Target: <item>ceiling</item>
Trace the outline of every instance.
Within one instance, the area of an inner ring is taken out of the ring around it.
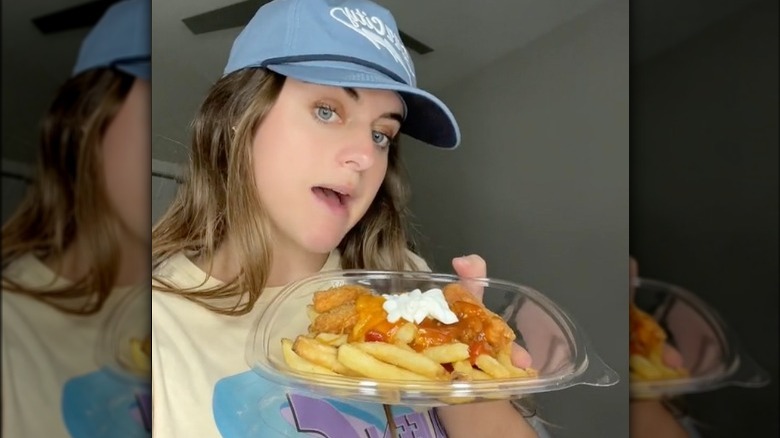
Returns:
[[[510,52],[521,48],[580,15],[606,2],[627,0],[486,0],[463,2],[448,0],[378,0],[392,11],[402,30],[435,50],[423,56],[413,54],[420,85],[436,92],[479,70],[486,65]],[[240,0],[154,0],[152,24],[153,56],[153,157],[174,163],[186,157],[187,126],[209,86],[220,76],[233,40],[241,29],[235,28],[193,36],[181,19],[235,3]],[[83,3],[87,0],[37,0],[33,2],[2,0],[2,53],[3,69],[2,90],[3,156],[18,161],[32,161],[37,138],[37,123],[57,87],[68,75],[86,30],[77,30],[51,35],[43,35],[29,22],[33,17]],[[757,0],[632,0],[631,5],[631,54],[634,62],[640,62],[691,36],[709,25]]]

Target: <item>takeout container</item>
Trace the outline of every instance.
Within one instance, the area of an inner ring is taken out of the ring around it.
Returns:
[[[150,291],[139,288],[135,288],[126,292],[114,309],[112,314],[106,318],[106,322],[96,347],[96,358],[98,365],[120,378],[141,382],[151,382],[151,371],[140,369],[134,362],[131,347],[131,339],[143,340],[151,334],[151,308]]]
[[[151,306],[149,289],[135,288],[130,290],[114,292],[122,294],[120,301],[106,318],[95,346],[95,361],[99,369],[73,378],[64,384],[62,395],[62,417],[70,437],[78,438],[147,438],[151,436],[151,374],[149,370],[143,370],[134,364],[130,342],[132,338],[143,339],[151,333]]]
[[[246,359],[251,368],[262,377],[285,387],[337,398],[386,404],[430,407],[462,402],[516,398],[535,393],[554,391],[578,385],[610,386],[618,382],[617,373],[604,363],[592,349],[585,335],[557,305],[540,293],[528,287],[496,279],[462,279],[454,275],[422,272],[403,272],[344,270],[321,273],[294,283],[280,291],[258,317],[249,334],[246,346]],[[488,308],[505,319],[517,336],[516,342],[527,349],[533,360],[531,367],[538,371],[538,377],[463,382],[395,381],[304,373],[291,369],[284,360],[281,347],[281,338],[295,339],[299,335],[307,333],[309,324],[306,308],[311,303],[314,292],[344,285],[363,285],[378,294],[391,294],[442,287],[457,281],[469,289],[484,288],[484,302]]]
[[[713,309],[694,294],[680,287],[656,280],[640,278],[635,282],[635,302],[638,307],[652,316],[667,333],[667,342],[679,351],[683,360],[683,366],[689,371],[689,376],[685,378],[658,380],[648,380],[630,379],[630,393],[633,398],[658,398],[713,390],[727,386],[737,386],[751,388],[760,387],[769,383],[769,375],[741,347],[736,335]]]

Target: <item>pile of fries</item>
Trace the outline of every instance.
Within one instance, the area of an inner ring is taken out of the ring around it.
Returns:
[[[630,356],[629,360],[630,376],[631,380],[658,380],[683,378],[688,376],[688,372],[683,368],[673,368],[664,363],[663,356],[664,346],[667,336],[662,327],[657,323],[653,317],[640,309],[632,302],[630,306],[629,320],[630,324]]]
[[[401,319],[394,323],[387,322],[387,313],[382,306],[384,298],[361,286],[343,286],[316,292],[308,309],[310,325],[306,334],[299,335],[294,341],[286,338],[281,340],[284,358],[288,366],[299,371],[321,374],[371,378],[376,380],[453,382],[537,377],[538,373],[533,368],[521,369],[511,363],[510,354],[515,335],[501,318],[487,309],[468,291],[455,282],[446,286],[443,291],[447,303],[459,320],[453,324],[444,324],[434,319],[426,318],[418,324]]]

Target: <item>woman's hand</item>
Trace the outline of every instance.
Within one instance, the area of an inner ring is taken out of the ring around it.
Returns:
[[[662,401],[654,399],[640,400],[631,399],[629,404],[630,414],[630,437],[636,438],[674,437],[685,438],[689,436],[687,432],[668,409],[663,405]],[[662,359],[665,364],[673,368],[681,367],[684,363],[681,354],[673,347],[667,343],[664,343],[662,355]],[[629,280],[630,302],[635,303],[635,295],[636,281],[639,277],[638,262],[630,256],[629,265]]]
[[[477,255],[470,255],[452,259],[452,265],[457,275],[463,278],[482,278],[487,276],[486,262],[483,258]],[[520,368],[526,368],[531,367],[532,359],[528,351],[516,343],[513,343],[512,347],[511,358],[514,365]],[[469,291],[482,301],[484,292],[482,287],[468,287]]]
[[[683,367],[683,359],[681,353],[674,347],[667,342],[665,342],[663,346],[662,359],[665,365],[671,368],[677,369]],[[639,277],[639,271],[638,264],[635,258],[629,256],[629,280],[630,302],[635,303],[635,296],[636,282]]]
[[[447,432],[448,436],[452,438],[467,437],[475,437],[502,438],[506,437],[521,438],[537,438],[537,433],[509,401],[492,401],[443,407],[437,409],[438,414]],[[452,265],[457,275],[463,278],[478,278],[486,276],[486,261],[478,255],[470,255],[453,259]],[[519,367],[530,367],[531,359],[527,351],[518,345],[514,344],[512,354],[512,362]],[[469,289],[481,302],[483,295],[482,287],[470,287]]]
[[[629,404],[629,413],[630,417],[629,436],[632,438],[688,438],[690,435],[674,416],[663,404],[660,400],[632,400]]]

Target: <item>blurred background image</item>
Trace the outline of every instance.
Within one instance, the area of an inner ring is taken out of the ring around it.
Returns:
[[[740,372],[752,366],[746,361],[752,358],[761,370],[725,378],[727,385],[714,388],[704,384],[678,399],[678,407],[695,422],[702,437],[776,436],[778,432],[778,340],[777,336],[778,250],[778,2],[773,0],[659,1],[632,1],[631,18],[631,184],[630,239],[631,253],[638,260],[640,277],[662,281],[661,290],[674,285],[687,291],[720,317],[722,324],[737,337],[736,352],[748,358],[736,367]],[[690,318],[670,331],[677,340],[703,335]],[[681,353],[697,358],[698,353],[689,348]],[[723,348],[720,336],[711,336]],[[660,290],[657,284],[647,289]]]
[[[451,257],[477,252],[488,261],[489,274],[538,289],[574,316],[600,356],[622,376],[619,384],[606,388],[579,387],[538,396],[539,412],[554,437],[628,435],[627,278],[629,252],[640,262],[640,277],[682,287],[714,310],[739,341],[739,347],[770,379],[765,386],[700,388],[675,398],[703,437],[778,435],[777,327],[778,217],[778,2],[774,0],[637,0],[597,0],[573,2],[543,0],[466,2],[381,0],[394,13],[402,30],[416,40],[409,44],[421,83],[450,105],[463,130],[463,145],[454,153],[424,147],[408,137],[402,141],[403,157],[410,174],[419,250],[434,270],[449,271]],[[112,52],[111,43],[97,52],[112,54],[92,65],[78,66],[84,42],[115,0],[50,0],[31,2],[2,1],[3,436],[149,437],[148,344],[149,217],[153,223],[171,202],[189,147],[189,124],[209,86],[220,76],[232,42],[261,1],[155,1],[145,34],[155,60],[154,96],[142,53]],[[150,0],[122,2],[136,7],[149,20]],[[125,18],[107,27],[116,31]],[[119,41],[105,35],[100,42]]]
[[[2,1],[2,176],[3,180],[2,215],[2,435],[17,437],[149,437],[151,424],[149,260],[150,256],[149,135],[151,110],[150,0],[10,2]]]

